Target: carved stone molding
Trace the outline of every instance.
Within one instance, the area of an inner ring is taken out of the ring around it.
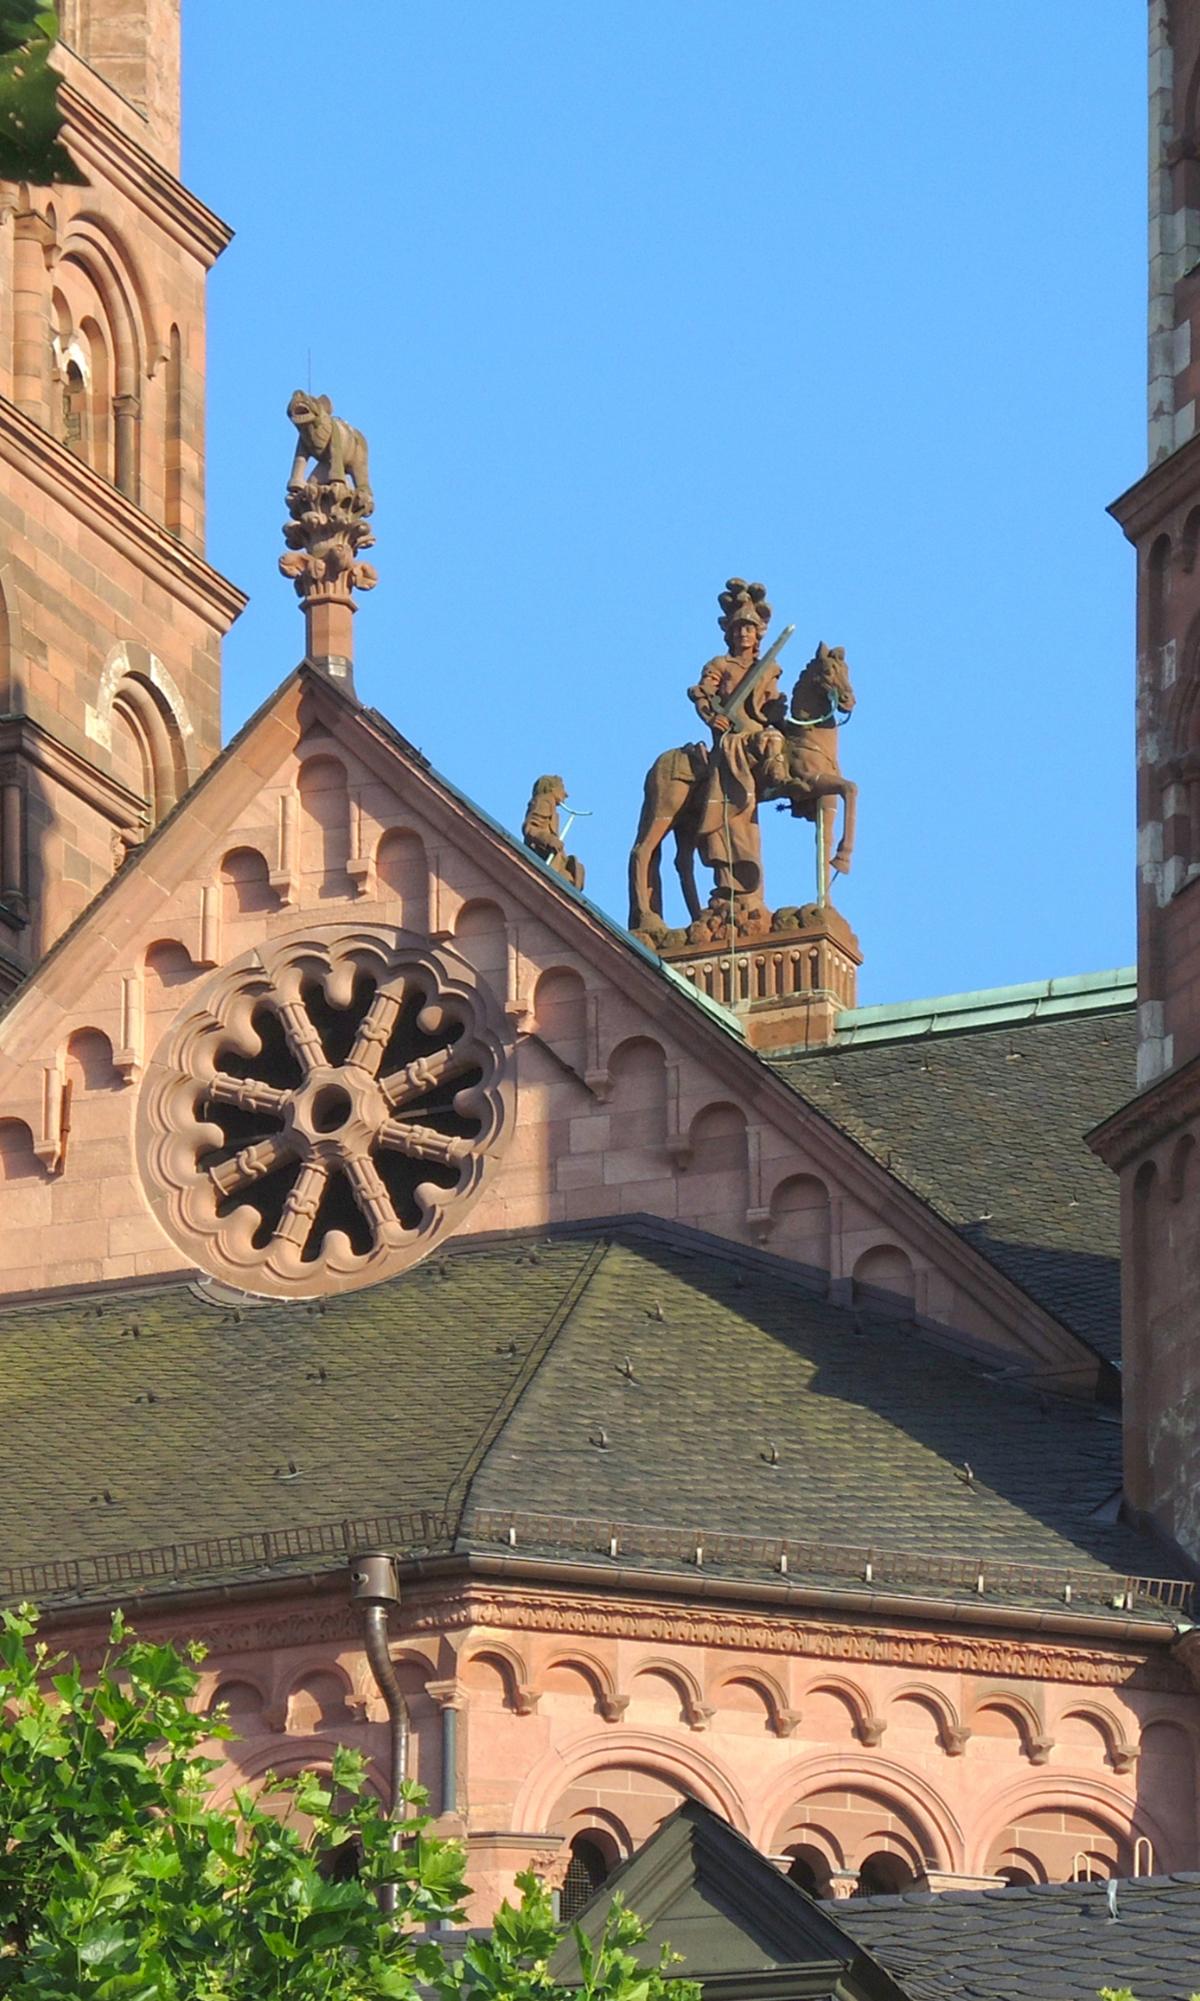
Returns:
[[[395,1638],[461,1634],[471,1629],[629,1639],[655,1644],[674,1643],[811,1659],[935,1669],[980,1677],[1187,1694],[1194,1687],[1181,1659],[1160,1649],[1122,1652],[1019,1639],[785,1620],[773,1624],[751,1613],[545,1593],[484,1594],[471,1584],[454,1584],[441,1591],[425,1585],[404,1596]],[[300,1602],[274,1610],[248,1606],[244,1613],[226,1609],[210,1619],[206,1611],[134,1614],[140,1630],[155,1637],[203,1638],[213,1658],[302,1647],[362,1645],[361,1625],[349,1604],[331,1596],[316,1604]],[[94,1664],[105,1651],[94,1624],[81,1617],[77,1623],[55,1622],[54,1641]],[[942,1732],[947,1756],[960,1756],[971,1734],[965,1726]],[[791,1735],[800,1720],[797,1712],[783,1711],[774,1725],[779,1736]],[[627,1698],[607,1696],[606,1720],[619,1721]]]
[[[375,1282],[424,1256],[476,1199],[510,1132],[511,1081],[505,1020],[487,988],[452,948],[422,949],[392,930],[330,925],[273,940],[224,968],[202,987],[172,1026],[147,1071],[139,1103],[139,1157],[147,1195],[167,1232],[187,1256],[213,1275],[250,1292],[300,1298]]]
[[[1125,1652],[1004,1636],[987,1636],[784,1619],[771,1623],[749,1613],[576,1596],[514,1592],[511,1596],[489,1595],[467,1586],[438,1600],[409,1606],[405,1624],[410,1631],[430,1631],[475,1624],[489,1628],[735,1648],[753,1652],[963,1672],[977,1676],[1185,1692],[1191,1684],[1182,1667],[1160,1649]]]

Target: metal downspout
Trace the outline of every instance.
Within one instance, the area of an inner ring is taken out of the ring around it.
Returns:
[[[410,1723],[408,1707],[393,1666],[388,1645],[388,1609],[399,1604],[400,1594],[394,1560],[383,1553],[373,1552],[351,1559],[351,1600],[363,1606],[367,1657],[377,1686],[387,1709],[389,1721],[389,1762],[388,1817],[397,1824],[403,1817],[403,1788],[407,1778]],[[380,1897],[381,1907],[387,1914],[395,1911],[397,1887],[392,1883],[382,1886]],[[392,1837],[393,1850],[399,1847],[400,1835],[398,1825]]]

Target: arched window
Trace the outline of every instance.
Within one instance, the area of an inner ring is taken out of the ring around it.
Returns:
[[[570,1845],[571,1854],[560,1895],[560,1918],[565,1923],[572,1922],[603,1884],[610,1872],[608,1859],[600,1844],[585,1833],[574,1836]]]
[[[1016,1865],[1010,1865],[1001,1868],[996,1872],[1006,1885],[1010,1887],[1021,1887],[1032,1886],[1036,1880],[1031,1872]]]
[[[89,458],[87,427],[89,389],[78,361],[72,358],[67,362],[64,375],[62,398],[62,438],[69,451],[86,462]]]
[[[791,1859],[787,1871],[788,1879],[795,1883],[814,1899],[825,1900],[831,1896],[831,1872],[827,1858],[816,1848],[810,1845],[802,1845],[789,1851]]]
[[[861,1897],[898,1894],[911,1886],[914,1880],[913,1871],[903,1857],[887,1851],[876,1851],[864,1859],[860,1866],[858,1879],[853,1895]]]

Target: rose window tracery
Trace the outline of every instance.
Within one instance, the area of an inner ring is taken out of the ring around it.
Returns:
[[[173,1027],[148,1073],[141,1101],[141,1158],[148,1192],[166,1228],[181,1247],[215,1275],[252,1291],[301,1296],[374,1281],[414,1261],[460,1221],[479,1191],[507,1133],[507,1066],[503,1016],[474,971],[452,951],[401,944],[394,935],[335,927],[266,946],[213,977]]]

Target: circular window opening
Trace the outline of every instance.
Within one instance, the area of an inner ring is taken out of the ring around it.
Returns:
[[[219,973],[199,991],[167,1036],[148,1073],[139,1110],[139,1145],[144,1178],[161,1219],[187,1255],[216,1275],[251,1292],[300,1297],[375,1281],[415,1261],[464,1217],[499,1154],[508,1131],[507,1031],[498,1005],[470,967],[449,949],[421,950],[389,934],[334,928],[272,943]]]
[[[353,1107],[349,1092],[338,1084],[328,1084],[318,1090],[314,1096],[312,1106],[312,1122],[316,1131],[323,1134],[333,1132],[346,1125],[351,1118]]]

